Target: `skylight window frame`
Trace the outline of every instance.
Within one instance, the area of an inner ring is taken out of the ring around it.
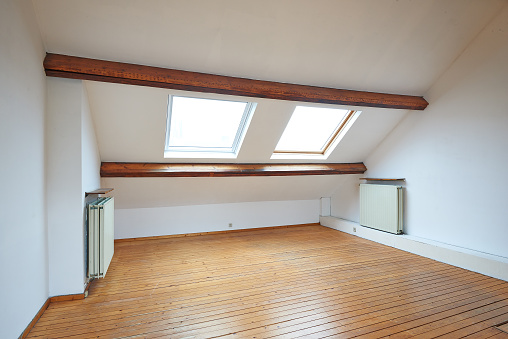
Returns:
[[[299,150],[291,150],[275,149],[270,159],[327,159],[331,153],[339,143],[357,118],[361,113],[361,111],[355,110],[346,110],[348,111],[325,142],[323,147],[319,151]],[[282,135],[284,135],[285,129],[279,140],[282,139]],[[295,111],[298,106],[295,106]]]
[[[240,149],[251,120],[258,103],[238,100],[230,100],[211,98],[175,95],[169,95],[167,108],[166,131],[164,154],[164,158],[237,158]],[[170,146],[171,125],[173,105],[173,98],[176,97],[203,100],[208,100],[230,102],[244,103],[246,104],[241,118],[231,147],[182,146]]]

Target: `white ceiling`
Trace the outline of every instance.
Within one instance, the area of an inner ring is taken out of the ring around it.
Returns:
[[[33,0],[46,49],[50,52],[217,74],[320,86],[404,94],[423,95],[442,73],[506,2],[501,0],[291,0],[159,0]]]
[[[47,52],[240,77],[319,86],[401,94],[424,95],[434,83],[505,4],[505,0],[233,0],[32,0]],[[163,159],[167,98],[169,94],[183,94],[179,91],[106,83],[86,82],[101,157],[101,161],[152,162],[192,162],[187,159]],[[113,178],[103,179],[105,184],[116,188],[119,208],[200,204],[242,201],[312,199],[330,195],[344,181],[336,176],[311,177],[305,178],[202,178],[160,179]],[[362,162],[404,117],[407,111],[390,109],[356,108],[364,111],[326,162]],[[270,157],[296,103],[256,98],[258,105],[237,161],[245,163],[270,162]],[[208,94],[202,96],[213,98],[230,98],[225,96]],[[218,159],[201,159],[193,161],[214,162]],[[179,192],[178,198],[170,192]]]
[[[506,2],[502,0],[329,0],[185,0],[32,0],[47,52],[250,78],[331,87],[416,95],[423,95],[435,81]],[[167,98],[169,94],[183,92],[124,85],[86,82],[102,161],[181,162],[189,159],[163,159]],[[296,103],[262,99],[256,99],[258,106],[238,158],[237,162],[269,162],[271,155]],[[332,162],[362,162],[403,117],[406,111],[386,109],[360,108],[364,112],[327,161]],[[203,95],[215,98],[225,96]]]
[[[166,128],[166,114],[169,94],[197,95],[194,93],[185,93],[180,91],[86,81],[86,86],[90,101],[102,161],[135,162],[218,162],[260,163],[269,162],[274,149],[296,105],[301,103],[256,98],[257,106],[237,159],[163,159]],[[363,112],[328,159],[314,162],[362,162],[371,151],[390,131],[408,111],[401,110],[355,107]],[[197,94],[203,97],[248,100],[253,99],[212,94]],[[309,160],[274,160],[271,162],[309,162]]]

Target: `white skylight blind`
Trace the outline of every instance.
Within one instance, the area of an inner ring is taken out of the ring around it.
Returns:
[[[166,135],[165,157],[236,157],[255,106],[255,103],[207,99],[187,97],[170,96],[168,107],[168,123]]]
[[[272,158],[300,158],[305,155],[327,157],[350,126],[359,112],[341,109],[303,106],[297,106],[294,111],[276,147]]]

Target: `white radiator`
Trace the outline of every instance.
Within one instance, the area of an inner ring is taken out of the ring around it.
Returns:
[[[403,186],[366,184],[360,184],[360,223],[361,225],[396,234],[401,234],[403,229]]]
[[[103,278],[106,274],[114,253],[114,200],[111,196],[104,198],[100,198],[91,202],[88,206],[88,274],[89,278]]]

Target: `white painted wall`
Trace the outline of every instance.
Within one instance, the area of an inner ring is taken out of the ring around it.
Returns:
[[[81,149],[81,116],[82,84],[80,80],[63,79],[47,77],[48,88],[47,131],[47,179],[49,266],[49,278],[50,296],[83,293],[84,250],[83,245],[82,193],[81,172],[82,168]]]
[[[331,198],[329,197],[322,197],[320,200],[320,216],[330,216],[331,214]]]
[[[54,78],[47,78],[48,90],[47,129],[47,188],[49,263],[49,296],[82,293],[86,277],[85,254],[85,191],[96,189],[100,187],[99,169],[100,163],[93,124],[88,103],[87,93],[82,81],[78,80]]]
[[[346,177],[336,189],[331,198],[331,216],[339,216],[344,219],[359,222],[359,186],[360,182],[359,178],[367,176],[363,174],[361,175],[353,175]]]
[[[331,195],[336,184],[340,182],[344,176],[293,176],[291,177],[255,177],[157,178],[102,178],[102,187],[114,187],[115,206],[117,210],[115,217],[116,238],[138,237],[226,230],[229,223],[233,221],[234,229],[311,223],[318,222],[320,213],[320,198],[324,195]]]
[[[424,112],[410,112],[406,117],[365,161],[368,171],[364,176],[377,177],[406,177],[406,218],[405,233],[415,237],[508,258],[508,213],[507,202],[508,176],[503,174],[508,166],[508,66],[508,4],[478,36],[433,86],[425,97],[431,103]],[[344,190],[338,190],[332,197],[332,215],[358,222],[357,182],[351,180]]]
[[[8,0],[0,2],[0,180],[0,338],[17,338],[37,313],[48,297],[48,264],[46,230],[45,191],[44,122],[46,92],[45,76],[42,65],[44,50],[36,23],[31,1]]]
[[[81,115],[81,184],[82,186],[81,191],[82,221],[84,226],[83,231],[83,247],[85,263],[83,266],[83,280],[87,282],[87,274],[86,261],[88,248],[86,235],[87,233],[87,214],[86,205],[90,202],[97,198],[97,195],[90,195],[86,197],[84,193],[95,190],[100,187],[100,167],[101,163],[99,151],[97,143],[93,119],[91,114],[86,86],[82,86]]]
[[[154,236],[205,232],[264,227],[314,223],[319,222],[320,201],[316,200],[288,201],[272,201],[198,205],[190,206],[175,206],[169,207],[147,208],[115,209],[115,239]],[[229,223],[233,224],[232,228],[228,227]]]
[[[82,184],[82,192],[91,191],[100,188],[100,167],[101,163],[99,151],[96,139],[96,136],[94,124],[91,114],[86,86],[82,86],[81,115],[81,142]]]
[[[301,200],[318,200],[323,196],[329,196],[333,193],[334,189],[347,175],[333,175],[329,176],[311,176],[235,177],[196,177],[173,178],[169,177],[157,178],[102,178],[102,187],[114,187],[115,207],[120,209],[181,206],[233,203],[240,202],[278,201]]]

